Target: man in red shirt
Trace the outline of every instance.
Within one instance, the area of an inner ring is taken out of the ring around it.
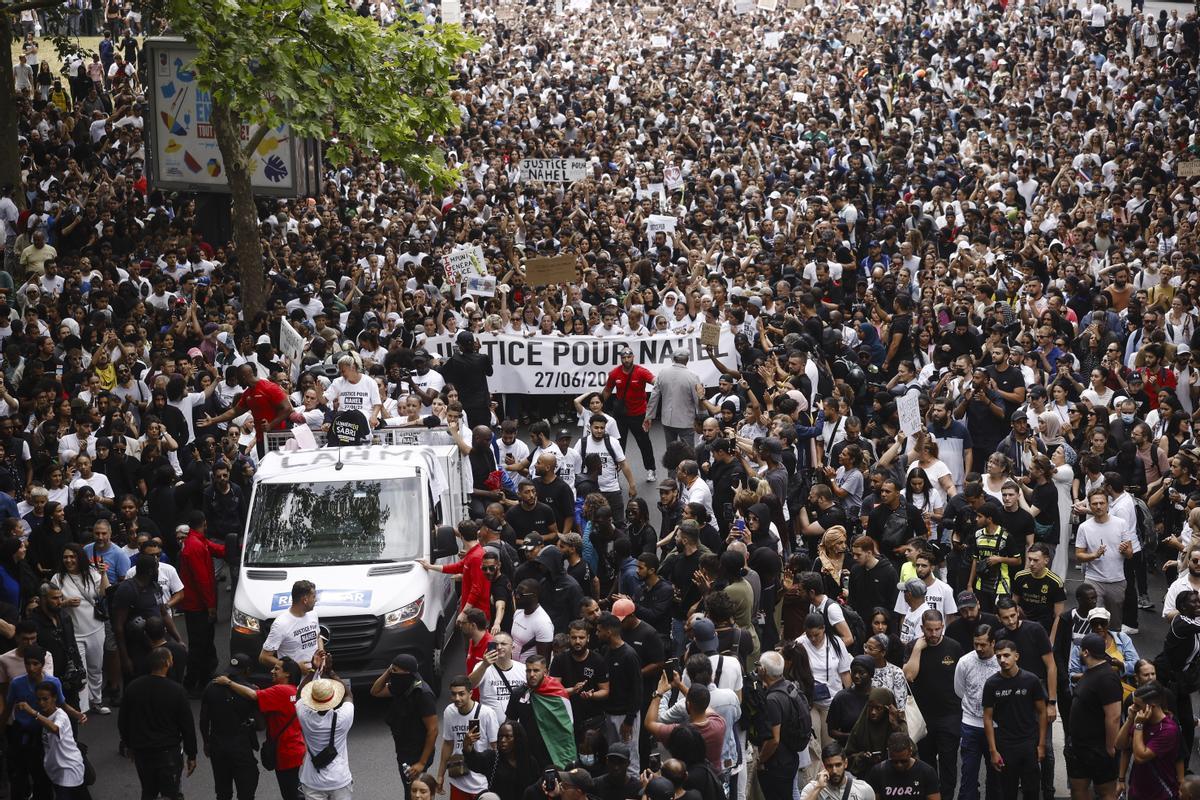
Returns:
[[[460,599],[460,614],[468,608],[478,609],[484,613],[485,617],[490,619],[490,582],[482,571],[484,549],[479,540],[479,524],[471,520],[465,520],[458,524],[458,532],[468,549],[460,561],[447,564],[432,564],[422,558],[417,562],[426,570],[462,575]]]
[[[180,607],[184,612],[188,633],[188,660],[184,684],[193,694],[198,694],[208,684],[218,663],[214,640],[217,611],[217,593],[213,557],[225,557],[225,545],[209,540],[205,533],[207,524],[203,512],[195,511],[190,514],[188,520],[189,530],[179,555],[179,575],[185,587]]]
[[[610,372],[601,398],[606,402],[615,394],[616,402],[614,414],[619,430],[621,449],[628,454],[627,445],[630,431],[637,441],[646,473],[646,482],[656,482],[653,450],[648,431],[643,428],[646,412],[650,386],[655,380],[653,373],[639,365],[635,365],[633,351],[627,346],[620,352],[621,364]]]
[[[466,674],[470,674],[483,658],[492,640],[488,618],[482,611],[476,608],[467,608],[458,616],[458,627],[464,637],[466,644]],[[473,698],[479,700],[478,687],[472,691]]]
[[[270,675],[272,686],[259,690],[233,681],[226,676],[217,676],[215,682],[250,700],[255,700],[266,724],[266,740],[263,748],[274,747],[276,777],[282,798],[296,798],[299,793],[299,770],[305,755],[305,743],[296,716],[297,687],[301,679],[301,668],[296,662],[286,656],[271,666]]]
[[[238,379],[243,391],[229,409],[216,417],[206,416],[199,422],[199,427],[207,427],[226,422],[248,411],[250,412],[254,420],[260,456],[264,454],[264,432],[270,430],[284,430],[286,422],[293,410],[291,403],[283,389],[273,382],[258,377],[255,369],[249,362],[238,366]]]

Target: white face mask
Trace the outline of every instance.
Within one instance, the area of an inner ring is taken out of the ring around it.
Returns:
[[[595,762],[595,754],[580,754],[579,757],[580,763],[586,766],[593,766]]]

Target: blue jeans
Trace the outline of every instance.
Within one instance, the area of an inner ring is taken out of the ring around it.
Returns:
[[[961,781],[958,794],[959,800],[978,800],[979,796],[978,778],[981,760],[987,765],[986,774],[986,799],[993,800],[997,795],[996,777],[990,766],[988,749],[984,729],[963,723],[961,727],[961,741],[960,745],[961,759]]]

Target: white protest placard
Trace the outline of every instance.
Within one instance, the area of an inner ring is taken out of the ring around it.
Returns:
[[[655,19],[662,15],[662,8],[658,6],[643,6],[640,11],[644,19]]]
[[[499,6],[496,11],[496,18],[500,21],[514,21],[517,17],[517,8],[512,5],[505,5],[503,6]]]
[[[468,294],[486,297],[494,297],[496,293],[497,279],[494,275],[468,275],[464,284],[464,291]]]
[[[647,219],[647,240],[650,245],[654,244],[655,233],[662,232],[667,234],[668,239],[675,230],[677,221],[675,217],[666,215],[651,214]]]
[[[303,337],[284,317],[281,321],[280,334],[280,353],[289,359],[292,364],[299,365],[302,359],[305,341]]]
[[[552,183],[570,183],[587,177],[588,171],[588,160],[579,158],[551,158],[545,159],[530,158],[520,160],[520,178],[522,182],[537,181]]]
[[[651,35],[651,47],[655,49],[666,49],[669,45],[669,38],[664,35]]]
[[[743,15],[752,13],[755,6],[755,0],[734,0],[732,9],[734,15]]]
[[[756,9],[764,11],[773,12],[777,10],[778,6],[778,0],[756,0]]]
[[[462,15],[461,0],[442,0],[441,7],[442,20],[444,24],[462,24]]]
[[[1195,177],[1200,176],[1200,160],[1185,161],[1177,162],[1176,167],[1176,173],[1178,177]]]
[[[677,166],[673,165],[665,166],[663,171],[664,183],[667,190],[673,191],[683,185],[682,170]]]
[[[592,6],[592,0],[570,0],[569,8],[574,11],[586,12],[590,10]]]
[[[897,405],[900,427],[906,436],[911,436],[921,429],[922,424],[919,405],[919,392],[913,389],[897,399]]]
[[[611,75],[607,84],[607,89],[611,91],[620,89],[621,82],[620,81],[620,76],[616,74]]]
[[[780,47],[783,34],[782,32],[767,32],[764,36],[764,44],[767,49],[779,49]]]
[[[457,249],[443,256],[443,265],[447,279],[454,283],[462,284],[471,276],[482,276],[487,274],[482,248],[477,245]]]

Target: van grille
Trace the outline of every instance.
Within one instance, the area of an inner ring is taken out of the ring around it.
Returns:
[[[367,615],[322,618],[321,623],[330,629],[330,640],[326,649],[344,665],[351,666],[345,660],[367,656],[374,650],[379,633],[381,623],[378,617]]]

